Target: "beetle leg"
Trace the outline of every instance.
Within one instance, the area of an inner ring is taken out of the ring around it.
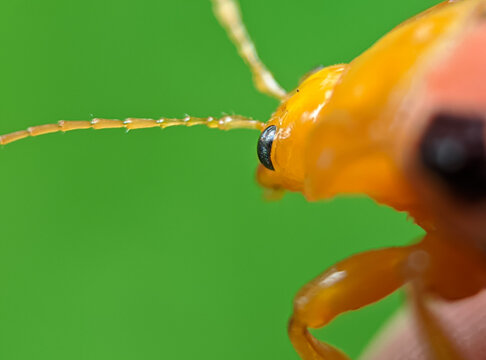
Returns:
[[[393,248],[372,251],[356,255],[337,264],[312,281],[299,292],[294,302],[294,311],[289,326],[289,335],[294,347],[303,360],[341,360],[348,359],[346,355],[329,345],[320,342],[309,333],[308,328],[319,328],[327,324],[336,316],[346,311],[355,310],[379,300],[401,287],[405,282],[403,267],[411,253],[417,248],[417,244],[409,247]]]
[[[483,254],[469,244],[436,234],[429,234],[419,243],[406,247],[400,247],[371,251],[356,255],[337,264],[326,271],[303,288],[298,294],[294,303],[294,311],[289,326],[289,336],[296,350],[303,360],[343,360],[348,358],[342,352],[315,339],[309,332],[309,328],[319,328],[327,324],[338,315],[351,310],[355,310],[380,300],[408,282],[412,285],[412,301],[415,306],[417,319],[434,359],[458,360],[463,358],[441,328],[438,322],[426,306],[425,301],[427,295],[434,295],[445,300],[457,300],[474,295],[486,286],[486,271]]]
[[[459,300],[477,294],[480,290],[486,287],[486,270],[484,260],[484,254],[457,236],[447,239],[447,235],[429,234],[421,245],[421,249],[410,256],[407,264],[408,278],[411,279],[409,296],[412,303],[417,324],[426,345],[431,359],[457,360],[466,358],[454,342],[447,335],[426,300],[431,295],[447,300]]]
[[[417,320],[428,344],[431,356],[435,359],[458,360],[462,357],[425,304],[426,296],[432,294],[446,300],[457,300],[474,295],[486,286],[486,271],[483,254],[469,244],[434,234],[429,234],[419,243],[406,247],[381,249],[356,255],[337,264],[326,271],[303,288],[298,294],[294,303],[294,311],[289,326],[289,336],[296,350],[303,360],[343,360],[348,359],[342,352],[314,338],[309,332],[308,328],[319,328],[327,324],[338,315],[351,310],[355,310],[380,300],[408,282],[412,285],[412,302],[415,306]]]

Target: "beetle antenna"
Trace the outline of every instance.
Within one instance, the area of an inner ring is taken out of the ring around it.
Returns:
[[[15,141],[30,137],[59,132],[65,132],[73,130],[89,129],[93,129],[97,130],[101,129],[124,128],[130,130],[159,127],[163,129],[168,127],[177,126],[184,126],[189,127],[197,125],[204,125],[210,128],[214,128],[222,130],[243,129],[253,129],[262,131],[265,126],[263,122],[237,115],[232,116],[224,116],[220,118],[212,118],[214,117],[203,118],[187,116],[181,119],[167,118],[154,119],[136,118],[128,118],[124,120],[95,118],[90,121],[70,121],[62,120],[56,123],[29,127],[28,129],[14,132],[0,136],[0,145],[5,145]]]
[[[242,20],[241,12],[237,3],[235,0],[212,0],[214,13],[221,24],[226,30],[231,40],[235,44],[239,54],[250,68],[253,75],[253,80],[256,87],[259,91],[265,94],[276,98],[280,100],[284,100],[287,94],[285,90],[281,87],[272,74],[266,67],[260,59],[257,53],[255,45],[250,38],[246,28]]]

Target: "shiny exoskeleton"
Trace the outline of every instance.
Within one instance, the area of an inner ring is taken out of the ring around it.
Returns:
[[[257,89],[282,101],[268,122],[264,123],[238,116],[228,116],[221,118],[148,119],[130,118],[123,120],[62,121],[0,136],[1,145],[32,136],[81,129],[123,128],[136,129],[159,127],[203,125],[224,130],[239,128],[257,129],[261,132],[257,147],[261,164],[257,170],[257,179],[270,196],[287,191],[299,191],[310,201],[327,199],[340,194],[365,194],[378,202],[408,213],[428,233],[422,240],[409,246],[377,250],[355,255],[336,264],[301,289],[296,298],[288,330],[293,345],[303,360],[339,360],[348,358],[341,351],[314,338],[308,329],[322,327],[343,312],[355,310],[377,301],[402,287],[407,287],[423,337],[428,341],[430,357],[434,359],[464,359],[461,347],[451,341],[427,306],[427,298],[454,300],[470,297],[486,287],[486,83],[486,0],[446,1],[401,24],[350,63],[325,67],[310,74],[290,93],[285,92],[260,60],[244,26],[235,0],[213,0],[215,13],[251,70]]]

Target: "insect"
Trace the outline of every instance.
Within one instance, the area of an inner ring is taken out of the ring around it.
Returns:
[[[289,324],[290,338],[301,359],[346,359],[345,355],[335,348],[315,339],[307,329],[323,327],[341,313],[366,306],[407,285],[424,336],[429,339],[431,357],[439,359],[458,359],[462,357],[460,348],[449,340],[427,307],[426,297],[434,296],[449,300],[461,299],[475,294],[486,286],[484,252],[484,197],[486,193],[484,135],[485,97],[484,65],[486,58],[485,1],[467,0],[443,3],[402,24],[350,64],[327,67],[311,74],[291,93],[285,93],[258,58],[242,24],[236,3],[228,0],[214,2],[216,12],[237,45],[240,53],[252,70],[257,88],[283,102],[266,124],[239,116],[229,116],[221,118],[147,119],[68,121],[38,126],[1,136],[0,143],[4,145],[27,137],[78,129],[139,128],[202,125],[223,129],[246,128],[259,130],[258,154],[261,162],[257,175],[260,184],[276,194],[284,190],[301,192],[310,200],[321,200],[340,194],[363,193],[380,202],[409,213],[428,234],[422,241],[407,247],[383,249],[356,255],[335,265],[302,289],[296,298],[294,312]]]

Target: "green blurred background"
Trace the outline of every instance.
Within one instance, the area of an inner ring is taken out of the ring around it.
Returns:
[[[322,203],[307,203],[299,194],[289,194],[281,202],[265,203],[254,180],[257,133],[243,130],[226,133],[204,128],[175,128],[164,131],[153,129],[126,133],[121,130],[89,131],[49,135],[12,144],[0,150],[0,359],[233,359],[297,359],[285,334],[293,296],[305,283],[338,260],[367,249],[407,243],[421,233],[403,215],[364,199],[339,199]],[[255,91],[248,71],[212,15],[209,1],[17,0],[0,2],[0,34],[2,55],[0,59],[0,134],[61,119],[74,119],[176,116],[236,113],[266,120],[278,104]],[[396,24],[438,1],[337,0],[243,0],[241,5],[247,25],[264,61],[288,90],[295,86],[300,76],[317,65],[350,61]],[[376,305],[341,317],[316,335],[337,345],[356,357],[387,317],[400,305],[403,296],[396,294]]]

